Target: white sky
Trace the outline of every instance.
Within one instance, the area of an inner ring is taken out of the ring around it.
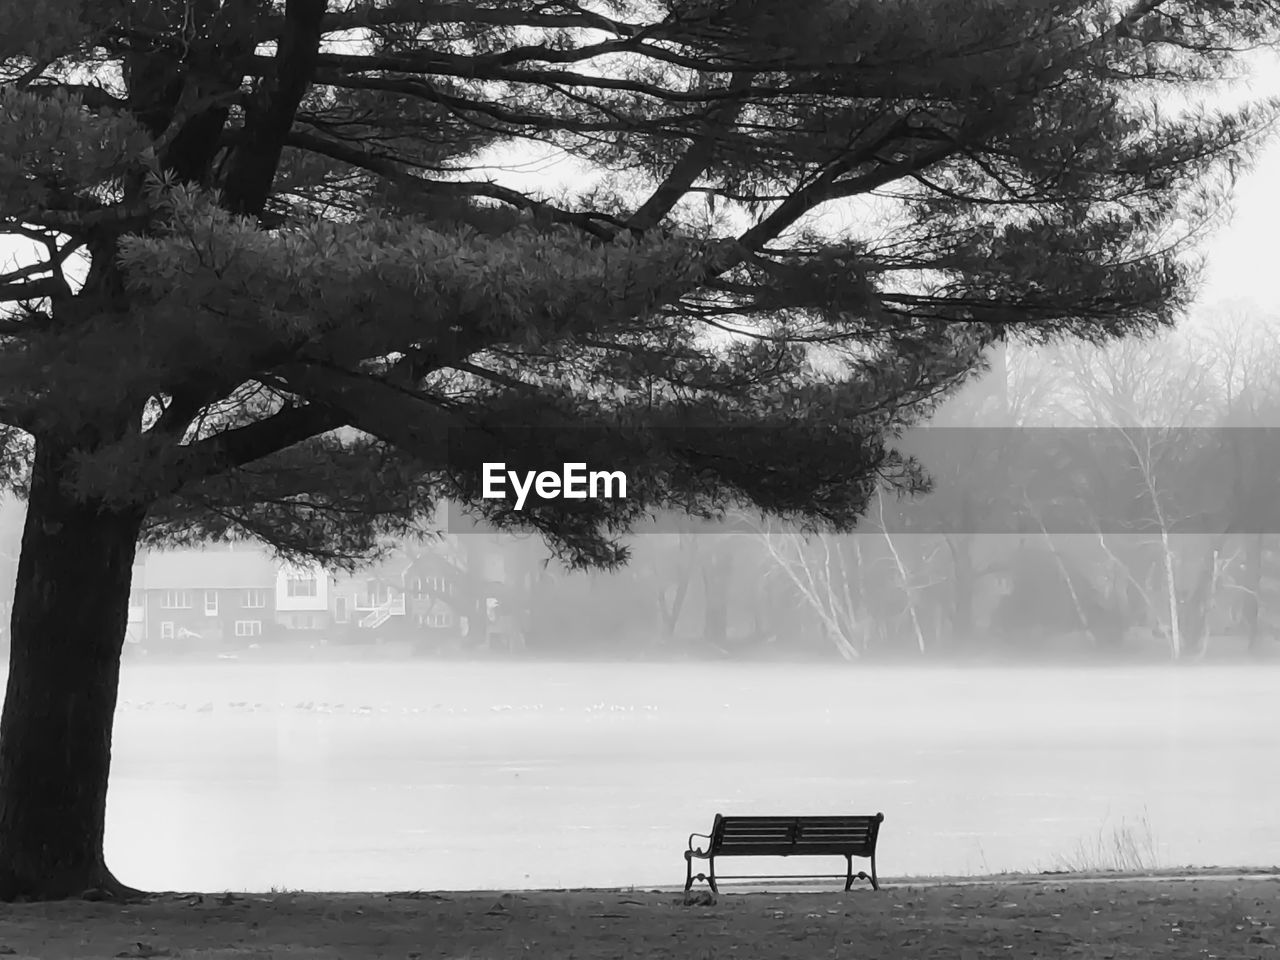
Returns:
[[[1240,181],[1234,195],[1234,214],[1229,225],[1215,233],[1204,246],[1209,263],[1200,302],[1236,299],[1251,300],[1264,309],[1280,307],[1280,291],[1277,287],[1276,225],[1280,223],[1280,136],[1276,136],[1260,155],[1255,168]],[[1280,96],[1280,53],[1271,52],[1257,58],[1253,75],[1246,88],[1254,96]]]

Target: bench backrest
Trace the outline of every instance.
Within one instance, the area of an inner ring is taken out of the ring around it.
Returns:
[[[727,816],[717,814],[711,833],[710,854],[715,855],[747,855],[758,854],[762,856],[813,853],[849,854],[868,857],[874,852],[883,813],[872,816],[803,816],[799,817]]]

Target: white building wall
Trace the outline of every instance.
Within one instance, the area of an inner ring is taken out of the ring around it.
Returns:
[[[281,612],[296,611],[327,611],[329,603],[330,578],[327,571],[319,567],[304,567],[289,565],[282,568],[277,574],[276,593],[276,609]],[[290,577],[299,575],[314,577],[316,581],[316,595],[307,597],[290,596],[288,587]]]

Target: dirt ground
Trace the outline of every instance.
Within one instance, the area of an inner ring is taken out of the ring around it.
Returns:
[[[994,958],[1194,958],[1204,960],[1280,959],[1280,875],[1261,879],[1216,879],[1089,881],[1061,878],[954,885],[885,885],[881,891],[832,889],[817,893],[723,892],[710,903],[687,903],[679,892],[582,892],[204,895],[165,894],[131,906],[86,902],[0,905],[0,955],[57,960],[65,958],[156,957],[273,960],[362,960],[366,958],[488,960],[519,957],[580,960],[646,957],[708,960],[728,957],[971,960]]]

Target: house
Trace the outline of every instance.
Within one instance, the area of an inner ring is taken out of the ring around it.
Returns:
[[[502,646],[516,632],[509,618],[501,613],[502,599],[507,592],[505,555],[479,536],[445,536],[414,552],[402,574],[407,603],[407,624],[414,638],[436,644],[467,638],[468,645],[496,640]],[[472,618],[483,618],[483,623],[471,623]]]
[[[352,574],[333,576],[330,589],[331,601],[329,608],[335,632],[342,633],[349,639],[376,639],[400,634],[407,608],[403,576],[404,562],[390,561],[360,570]]]
[[[410,561],[403,571],[404,590],[407,597],[407,615],[409,622],[419,634],[455,635],[466,622],[466,614],[472,599],[467,597],[459,570],[450,560],[438,553],[424,553]]]
[[[135,592],[141,594],[141,637],[151,646],[179,645],[205,647],[243,644],[275,632],[279,566],[265,550],[240,544],[212,546],[202,550],[159,550],[147,552],[135,576]],[[134,618],[137,605],[131,600],[131,629],[137,627]]]
[[[280,564],[274,576],[275,622],[284,634],[327,630],[333,622],[330,600],[332,577],[319,565]]]
[[[423,548],[400,550],[382,562],[350,575],[330,572],[317,565],[278,562],[264,547],[241,543],[215,545],[196,550],[152,550],[141,556],[135,568],[127,640],[156,648],[171,644],[190,647],[242,646],[260,639],[311,638],[325,640],[446,640],[468,635],[468,614],[485,609],[490,620],[501,573],[501,555],[488,550],[473,554],[448,536]],[[467,574],[468,564],[476,565],[475,575]]]
[[[346,576],[335,577],[331,585],[331,611],[335,629],[353,640],[394,638],[412,640],[442,640],[462,636],[466,630],[468,612],[474,608],[476,600],[469,593],[476,588],[488,591],[490,584],[484,574],[493,564],[486,564],[478,580],[467,576],[464,556],[456,555],[449,537],[423,548],[402,550],[380,563]]]

